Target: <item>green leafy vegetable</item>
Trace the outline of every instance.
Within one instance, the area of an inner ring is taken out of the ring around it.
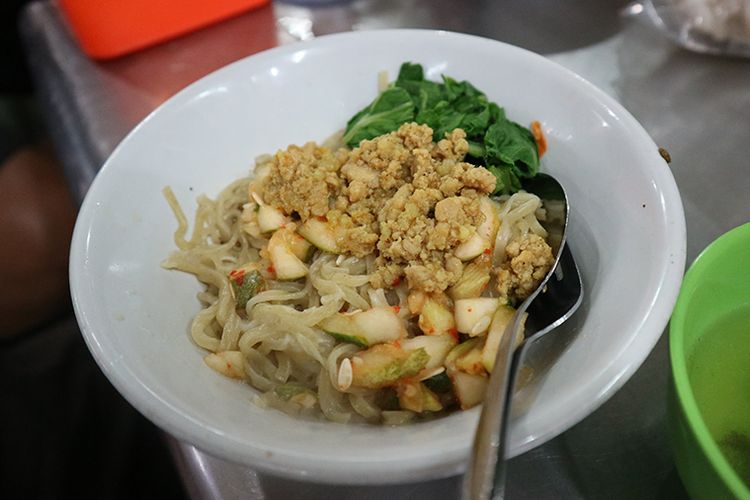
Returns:
[[[424,79],[422,65],[407,63],[402,64],[397,78],[393,85],[394,87],[401,88],[407,91],[411,97],[416,107],[416,113],[426,110],[435,106],[444,99],[444,95],[443,86],[438,83]]]
[[[533,136],[529,130],[509,120],[504,120],[492,124],[487,130],[485,136],[485,159],[489,165],[511,165],[516,174],[522,177],[533,177],[538,171],[539,161],[537,149]]]
[[[486,100],[486,96],[467,81],[459,82],[443,74],[443,80],[447,97],[450,101],[454,101],[463,96],[467,96]]]
[[[465,131],[468,137],[480,137],[486,130],[489,125],[491,117],[490,107],[486,105],[482,107],[476,107],[466,112],[459,126]]]
[[[511,193],[521,189],[521,178],[533,178],[539,170],[539,153],[533,134],[526,128],[506,118],[504,109],[487,99],[486,95],[467,81],[458,81],[443,74],[442,82],[426,81],[422,65],[406,62],[401,65],[397,79],[369,105],[349,120],[344,137],[345,144],[355,148],[361,140],[374,138],[397,129],[403,124],[413,121],[430,126],[433,130],[433,137],[436,142],[456,128],[461,128],[466,132],[469,143],[468,155],[472,162],[486,167],[498,179],[494,194]]]
[[[408,62],[406,62],[401,65],[397,79],[398,82],[411,81],[421,82],[424,80],[423,67],[419,64],[415,64]]]
[[[482,159],[484,157],[485,151],[484,145],[482,143],[470,140],[468,140],[469,147],[468,154],[470,156],[478,159]]]
[[[440,101],[436,106],[420,111],[416,118],[417,123],[422,123],[430,126],[433,130],[433,136],[441,138],[445,136],[445,133],[449,132],[460,126],[465,117],[465,115],[451,108],[447,101]]]
[[[358,145],[361,140],[373,138],[396,130],[401,124],[413,121],[414,117],[414,104],[408,92],[401,88],[392,87],[383,92],[368,106],[362,110],[349,120],[343,139],[345,143],[351,147]]]
[[[512,166],[505,164],[507,165],[492,165],[486,168],[496,177],[496,184],[495,193],[511,193],[516,192],[521,189],[521,184],[520,180],[513,170]]]

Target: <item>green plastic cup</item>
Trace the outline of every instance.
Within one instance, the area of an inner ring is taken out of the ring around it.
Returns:
[[[727,232],[707,247],[694,262],[686,274],[670,323],[670,349],[672,376],[669,405],[670,436],[677,469],[691,498],[712,500],[728,498],[750,500],[750,489],[746,483],[749,463],[737,467],[737,455],[733,455],[731,446],[745,446],[750,440],[746,430],[717,437],[721,425],[745,425],[736,423],[716,425],[716,421],[726,417],[734,422],[746,422],[750,430],[750,396],[735,379],[750,381],[750,357],[743,359],[750,350],[750,222]],[[738,399],[724,408],[711,398],[722,398],[721,391],[736,391]],[[716,366],[705,366],[700,363],[704,354],[713,357]],[[710,382],[698,377],[711,376]],[[715,394],[702,388],[715,389]]]

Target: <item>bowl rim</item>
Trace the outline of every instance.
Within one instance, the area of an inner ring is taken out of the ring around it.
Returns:
[[[77,220],[70,257],[70,282],[74,308],[84,339],[97,362],[109,380],[141,413],[172,434],[212,454],[254,467],[259,470],[298,479],[351,484],[367,484],[373,481],[372,473],[347,470],[331,470],[335,462],[322,460],[307,464],[304,470],[297,468],[302,458],[295,455],[274,451],[274,459],[270,461],[261,448],[250,454],[237,448],[240,444],[213,427],[207,427],[174,407],[143,385],[135,374],[123,371],[108,357],[78,292],[84,288],[83,263],[88,250],[86,234],[91,217],[93,196],[102,174],[111,168],[112,160],[153,117],[171,103],[184,98],[216,75],[248,60],[266,60],[307,48],[329,48],[351,39],[374,39],[397,36],[420,37],[426,42],[436,37],[453,40],[458,43],[494,45],[522,55],[534,64],[542,66],[561,78],[585,88],[592,98],[616,114],[635,141],[654,151],[654,161],[662,161],[657,152],[658,148],[644,128],[620,103],[578,74],[547,58],[531,51],[496,40],[468,34],[426,29],[379,29],[366,31],[339,33],[280,46],[252,55],[229,64],[197,80],[165,101],[140,122],[115,148],[90,187],[79,213],[89,215]],[[594,392],[586,403],[575,407],[566,421],[532,436],[518,447],[513,455],[523,453],[571,428],[598,408],[622,387],[645,360],[664,331],[679,291],[686,254],[686,229],[682,202],[670,168],[658,168],[652,172],[661,194],[666,237],[664,254],[671,257],[661,271],[654,289],[654,300],[650,309],[640,321],[639,332],[622,351],[637,354],[629,357],[621,354],[601,372],[608,377],[608,383]],[[466,468],[463,454],[447,453],[441,457],[432,457],[418,463],[395,460],[390,466],[379,462],[378,482],[382,484],[409,482],[458,474]],[[215,441],[217,437],[223,439],[223,446]]]
[[[690,384],[687,366],[687,354],[685,346],[684,326],[691,299],[691,291],[698,287],[705,273],[711,265],[713,259],[742,242],[750,242],[750,221],[731,229],[714,240],[694,260],[684,277],[682,288],[677,300],[669,326],[670,356],[674,385],[676,390],[678,403],[688,423],[688,428],[698,443],[701,450],[708,459],[710,466],[737,498],[750,499],[750,487],[745,484],[728,461],[712,436],[702,416]]]

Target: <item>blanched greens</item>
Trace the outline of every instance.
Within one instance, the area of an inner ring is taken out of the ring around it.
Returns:
[[[442,75],[442,83],[425,80],[422,65],[407,62],[402,64],[397,79],[369,105],[356,114],[349,120],[344,136],[345,143],[351,147],[357,146],[361,140],[374,138],[397,129],[403,124],[412,121],[430,126],[434,132],[434,140],[438,141],[455,128],[461,128],[466,132],[470,147],[468,161],[484,166],[497,177],[496,194],[517,192],[521,186],[520,179],[535,177],[539,167],[539,154],[535,140],[530,130],[508,119],[503,109],[493,102],[489,102],[485,94],[466,81],[459,82],[447,76]]]
[[[403,88],[391,87],[380,94],[372,103],[352,117],[347,124],[347,128],[343,140],[351,147],[358,145],[361,140],[373,138],[395,130],[401,125],[414,120],[414,104],[409,94]]]

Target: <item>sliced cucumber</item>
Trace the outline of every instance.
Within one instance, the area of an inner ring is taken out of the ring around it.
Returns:
[[[434,412],[441,411],[443,407],[438,396],[423,384],[420,384],[422,391],[423,401],[424,407],[424,411]]]
[[[407,381],[402,383],[397,384],[396,389],[400,407],[401,409],[413,411],[419,413],[423,411],[423,398],[420,383],[415,381]]]
[[[447,308],[432,298],[427,298],[424,302],[418,322],[420,328],[426,335],[441,335],[455,331],[455,323],[453,315]]]
[[[484,365],[482,362],[482,351],[483,345],[480,341],[476,346],[466,352],[455,360],[455,370],[474,375],[484,375],[486,372]]]
[[[495,203],[487,197],[480,199],[480,209],[485,218],[476,231],[470,238],[456,247],[454,255],[462,261],[468,261],[480,255],[486,250],[490,249],[499,227],[499,220]]]
[[[338,313],[321,321],[318,326],[338,340],[349,342],[365,347],[396,340],[406,336],[406,331],[402,321],[391,307],[380,306],[364,311],[360,311],[352,314]]]
[[[480,338],[471,339],[460,344],[452,349],[446,358],[445,365],[449,375],[452,375],[455,371],[460,371],[471,374],[483,374],[485,371],[481,356],[484,339]]]
[[[455,302],[455,307],[456,327],[459,332],[468,334],[471,336],[479,336],[484,334],[488,329],[492,320],[492,317],[499,305],[499,301],[494,298],[474,298],[470,299],[460,299]]]
[[[500,305],[494,315],[492,321],[482,353],[482,363],[487,371],[491,372],[494,366],[500,342],[509,323],[513,320],[516,310],[510,306],[504,305]],[[525,322],[525,315],[518,336],[514,341],[516,347],[523,338],[523,326]]]
[[[405,381],[396,385],[400,408],[420,413],[429,411],[432,412],[439,411],[443,408],[437,396],[422,383],[415,381]]]
[[[406,331],[403,323],[392,307],[388,306],[378,306],[352,315],[354,323],[358,329],[371,345],[376,343],[385,342],[402,338],[406,336]]]
[[[488,379],[483,370],[483,366],[481,362],[481,350],[483,339],[475,338],[462,343],[455,347],[449,354],[445,363],[448,375],[451,380],[454,392],[458,398],[461,408],[465,410],[479,404],[484,398]]]
[[[288,245],[293,254],[302,261],[306,261],[313,255],[313,247],[307,240],[297,233],[291,233],[291,234],[288,240]]]
[[[457,370],[456,365],[457,360],[472,350],[479,347],[482,339],[478,338],[474,338],[463,342],[453,347],[446,358],[445,363],[446,368],[449,373]]]
[[[480,297],[487,286],[491,278],[492,260],[490,255],[481,254],[464,268],[463,272],[460,278],[447,292],[453,300]]]
[[[260,272],[257,268],[257,263],[253,263],[231,271],[228,276],[230,281],[231,291],[236,303],[236,307],[240,309],[245,308],[247,301],[266,288],[266,283]]]
[[[481,237],[478,233],[474,233],[469,239],[458,245],[454,251],[454,255],[462,261],[467,261],[473,259],[481,254],[486,250],[490,248],[490,241]]]
[[[340,342],[345,342],[350,343],[356,345],[360,347],[368,347],[369,345],[365,338],[353,335],[349,335],[333,332],[335,331],[325,330],[327,334],[328,334],[336,340]]]
[[[481,403],[484,398],[488,382],[488,378],[484,376],[468,374],[463,372],[457,371],[450,375],[454,391],[460,403],[461,409],[466,410]]]
[[[283,401],[288,401],[295,396],[304,393],[310,393],[314,395],[311,389],[299,383],[293,382],[289,382],[278,386],[273,389],[273,392]]]
[[[290,238],[289,231],[283,228],[273,233],[270,239],[267,248],[276,276],[280,280],[294,280],[306,276],[308,272],[308,268],[294,253],[290,248],[289,244]]]
[[[429,355],[422,348],[411,351],[404,350],[391,344],[380,344],[372,347],[367,350],[357,354],[351,358],[352,372],[352,386],[376,389],[394,385],[401,378],[414,376],[422,370],[429,360]]]
[[[277,209],[267,205],[261,205],[258,210],[257,215],[258,224],[261,232],[265,233],[275,231],[282,227],[287,221],[287,219],[282,212]]]
[[[316,218],[309,218],[297,231],[311,243],[321,250],[332,253],[340,253],[335,232],[332,226],[327,220],[323,220]]]
[[[434,369],[442,366],[448,354],[457,343],[454,337],[450,335],[433,336],[422,335],[402,341],[401,345],[404,350],[410,351],[418,349],[424,349],[429,356],[429,360],[425,367],[425,371]]]

